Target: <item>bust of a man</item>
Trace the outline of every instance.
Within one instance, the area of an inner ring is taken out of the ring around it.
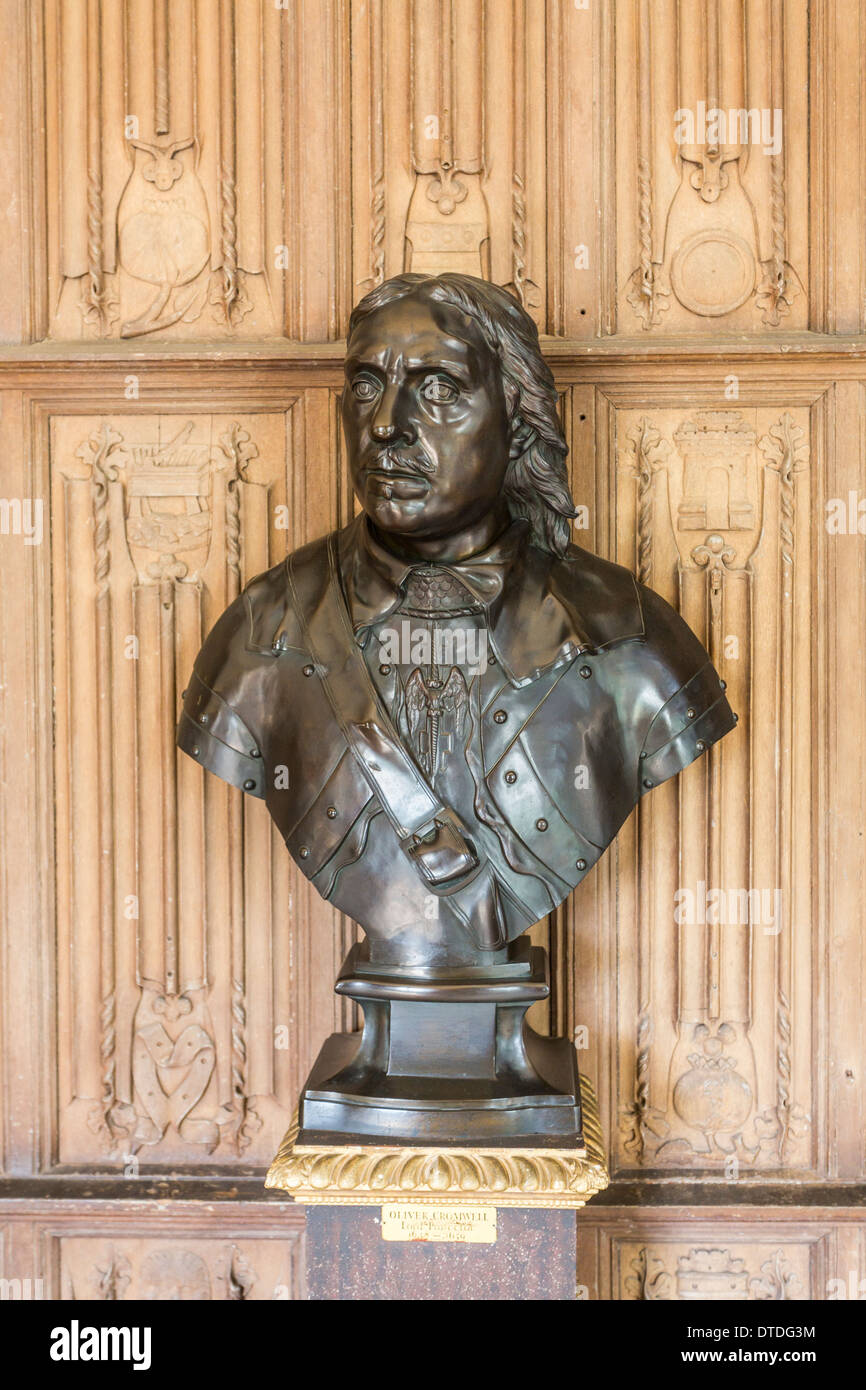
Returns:
[[[564,899],[590,871],[641,796],[697,758],[735,724],[724,689],[701,644],[677,613],[624,569],[572,544],[573,507],[553,377],[541,357],[535,325],[514,298],[494,284],[461,274],[404,274],[374,289],[355,308],[350,323],[341,410],[349,465],[361,512],[349,525],[302,548],[246,586],[204,643],[187,693],[177,741],[203,766],[266,803],[295,861],[323,897],[361,923],[367,938],[356,960],[362,971],[422,978],[503,969],[515,959],[514,941]]]

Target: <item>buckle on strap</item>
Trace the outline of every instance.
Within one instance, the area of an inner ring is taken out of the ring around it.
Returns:
[[[480,861],[472,845],[466,838],[463,827],[454,813],[444,806],[425,824],[420,826],[401,841],[401,846],[426,882],[433,888],[445,889],[473,874],[479,866]]]

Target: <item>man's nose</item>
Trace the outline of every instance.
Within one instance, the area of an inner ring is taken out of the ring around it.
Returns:
[[[400,437],[414,442],[416,434],[408,413],[406,397],[397,385],[389,384],[384,391],[371,423],[371,431],[373,438],[380,442],[390,442]]]

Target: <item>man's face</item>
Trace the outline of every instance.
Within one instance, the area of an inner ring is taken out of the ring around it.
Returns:
[[[498,361],[471,318],[454,306],[439,303],[421,295],[410,295],[377,310],[363,320],[349,340],[342,414],[353,486],[364,510],[378,528],[399,537],[438,539],[472,526],[501,502],[503,482],[509,459],[510,428]]]

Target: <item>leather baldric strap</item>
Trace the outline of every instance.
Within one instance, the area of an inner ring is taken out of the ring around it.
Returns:
[[[480,860],[457,813],[439,798],[404,747],[373,682],[355,638],[340,584],[334,536],[328,537],[328,574],[326,587],[315,595],[300,593],[300,581],[290,556],[287,569],[293,606],[327,698],[355,759],[397,834],[402,848],[429,889],[447,893],[469,884],[480,870]]]

